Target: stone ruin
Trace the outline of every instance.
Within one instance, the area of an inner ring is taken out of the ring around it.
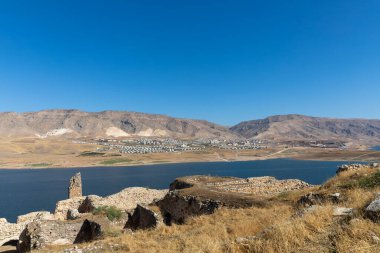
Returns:
[[[68,198],[71,199],[78,197],[82,197],[82,181],[80,172],[77,172],[70,180],[70,184],[68,190]]]

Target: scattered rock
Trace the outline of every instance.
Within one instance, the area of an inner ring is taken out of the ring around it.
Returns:
[[[98,239],[102,236],[102,225],[96,222],[86,219],[83,223],[81,228],[78,234],[75,239],[74,243],[80,243],[89,242]]]
[[[377,244],[380,244],[380,239],[376,234],[372,233],[371,236],[373,242]]]
[[[20,235],[25,228],[28,223],[36,221],[47,220],[53,220],[55,219],[54,215],[48,212],[33,212],[23,215],[19,216],[17,220],[17,223],[8,223],[6,219],[2,218],[1,220],[0,218],[0,246],[12,241],[18,241]]]
[[[68,212],[67,219],[72,220],[73,220],[77,219],[81,217],[81,215],[77,209],[69,209]]]
[[[66,221],[56,220],[54,221],[35,221],[27,225],[21,234],[19,239],[18,250],[20,252],[29,252],[33,250],[40,249],[52,245],[63,245],[86,242],[99,238],[102,233],[102,226],[97,222],[88,220],[82,221],[84,220]]]
[[[327,195],[322,193],[316,193],[310,192],[312,193],[309,193],[300,197],[296,204],[299,206],[307,207],[315,205],[320,205],[325,202],[329,201],[336,204],[337,202],[338,204],[341,200],[341,194],[339,193],[335,193]]]
[[[145,205],[149,205],[153,202],[163,198],[167,192],[167,190],[159,190],[151,189],[140,187],[132,187],[124,189],[120,192],[103,198],[95,195],[88,195],[78,209],[80,213],[92,212],[95,208],[103,206],[113,206],[119,209],[126,210],[132,210],[136,208],[137,204]]]
[[[365,212],[366,217],[367,217],[376,222],[379,222],[380,220],[380,196],[379,196],[374,200],[366,207]]]
[[[379,167],[377,163],[370,163],[368,164],[346,164],[339,166],[337,171],[336,172],[337,176],[338,175],[343,172],[350,171],[358,171],[364,169]]]
[[[339,203],[341,199],[341,194],[339,193],[334,193],[329,195],[330,200],[334,203]]]
[[[139,205],[138,204],[132,215],[130,213],[129,215],[127,223],[126,223],[124,228],[127,229],[137,230],[138,229],[146,229],[155,228],[161,224],[162,224],[163,220],[162,216],[157,212],[155,212],[151,209],[147,207]]]
[[[164,216],[164,220],[165,224],[170,225],[174,222],[175,223],[182,224],[187,217],[205,214],[210,214],[214,212],[219,206],[223,205],[221,202],[210,199],[205,199],[203,200],[195,196],[182,196],[176,191],[171,191],[161,200],[156,203],[160,208]]]
[[[244,237],[238,237],[235,239],[236,243],[241,244],[248,244],[253,241],[257,239],[257,237],[255,236],[248,236]]]
[[[41,211],[37,212],[33,212],[23,215],[18,216],[17,221],[18,224],[23,223],[29,223],[38,220],[54,220],[56,219],[54,215],[49,212],[45,211]]]
[[[42,248],[48,245],[55,245],[70,244],[74,243],[76,237],[82,226],[83,221],[62,221],[58,220],[56,221],[36,221],[28,224],[24,230],[21,234],[19,239],[18,250],[20,252],[29,252],[33,250]]]
[[[348,216],[352,217],[354,213],[354,209],[352,208],[340,207],[336,207],[338,208],[334,208],[333,212],[333,216]]]
[[[68,219],[68,214],[69,210],[72,210],[77,209],[81,206],[85,199],[85,197],[77,197],[75,198],[69,199],[60,201],[56,203],[56,206],[54,214],[56,218],[60,220],[64,220]]]
[[[82,181],[80,172],[77,172],[70,180],[70,184],[68,190],[68,198],[70,199],[78,197],[82,197]]]
[[[319,205],[323,202],[325,201],[325,196],[322,194],[316,193],[312,193],[312,192],[300,197],[302,198],[300,198],[297,202],[297,206],[302,206],[307,207],[315,205]]]
[[[228,193],[253,194],[257,196],[271,197],[283,192],[285,192],[309,188],[314,186],[303,181],[296,179],[279,180],[274,177],[267,176],[259,177],[242,178],[230,177],[214,177],[199,175],[197,176],[189,176],[176,179],[170,186],[170,190],[179,190],[197,187],[201,187]]]
[[[301,217],[308,213],[311,213],[315,211],[319,208],[321,208],[321,206],[319,205],[311,205],[313,206],[309,206],[301,210],[297,211],[293,217]]]

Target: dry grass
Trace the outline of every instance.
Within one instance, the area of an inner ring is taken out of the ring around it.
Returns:
[[[243,209],[230,209],[224,208],[211,215],[207,215],[188,219],[184,225],[162,226],[154,230],[127,233],[114,237],[108,237],[103,240],[79,246],[82,248],[90,248],[96,245],[101,245],[101,251],[95,252],[134,252],[139,253],[148,252],[165,253],[169,252],[246,253],[250,252],[259,253],[294,253],[298,252],[311,253],[329,252],[344,253],[373,253],[380,252],[380,225],[364,217],[363,210],[380,190],[380,186],[369,188],[356,186],[351,188],[340,187],[345,181],[354,179],[359,180],[377,172],[364,170],[357,173],[344,173],[330,180],[323,186],[312,189],[313,192],[327,194],[340,192],[343,197],[342,202],[335,204],[327,202],[311,211],[300,214],[295,205],[296,200],[306,191],[296,191],[287,193],[268,200],[269,204],[262,208],[254,207]],[[357,210],[352,218],[333,217],[333,208],[338,207],[351,207]],[[63,247],[58,248],[49,248],[47,252],[62,251]]]
[[[234,246],[235,237],[254,235],[271,225],[274,222],[278,222],[291,216],[291,209],[287,206],[283,206],[272,207],[270,210],[257,208],[239,209],[222,209],[211,215],[197,217],[190,219],[183,225],[174,225],[169,227],[163,226],[156,230],[148,231],[140,231],[133,234],[128,234],[124,235],[119,238],[112,238],[106,241],[106,243],[115,243],[119,244],[120,252],[156,252],[158,253],[175,252],[233,252],[237,249]],[[268,219],[269,211],[272,219]]]
[[[178,252],[190,253],[197,252],[219,253],[220,252],[240,252],[235,242],[236,238],[249,235],[252,236],[262,231],[274,223],[279,223],[284,220],[289,219],[292,213],[292,208],[287,205],[278,205],[268,209],[258,208],[234,209],[223,208],[211,215],[200,216],[188,219],[184,225],[161,226],[155,230],[142,231],[138,231],[134,233],[126,233],[117,237],[105,238],[104,240],[80,246],[90,248],[94,245],[103,245],[101,252],[134,252],[138,253],[153,252],[159,253]],[[61,252],[64,247],[47,248],[43,252]],[[112,250],[109,245],[113,245]]]
[[[267,230],[263,236],[239,247],[239,252],[261,252],[265,253],[284,252],[331,252],[332,247],[328,237],[331,232],[330,229],[330,225],[332,222],[332,206],[327,206],[325,207],[317,208],[314,212],[305,214],[303,217],[299,217],[276,224],[271,228]]]

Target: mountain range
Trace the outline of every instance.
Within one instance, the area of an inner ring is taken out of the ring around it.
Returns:
[[[323,118],[292,114],[272,116],[264,119],[245,121],[229,128],[203,120],[186,119],[176,118],[164,115],[151,114],[121,111],[86,112],[77,110],[44,110],[44,111],[20,113],[10,112],[0,113],[0,137],[29,137],[46,138],[57,136],[74,138],[85,137],[97,138],[116,137],[161,137],[184,138],[193,138],[252,139],[262,139],[279,142],[292,141],[308,141],[329,140],[375,145],[380,143],[380,120]]]

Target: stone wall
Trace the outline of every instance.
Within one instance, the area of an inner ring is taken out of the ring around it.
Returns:
[[[68,197],[69,199],[78,197],[82,197],[82,182],[81,175],[78,171],[70,180],[70,184],[68,190]]]

